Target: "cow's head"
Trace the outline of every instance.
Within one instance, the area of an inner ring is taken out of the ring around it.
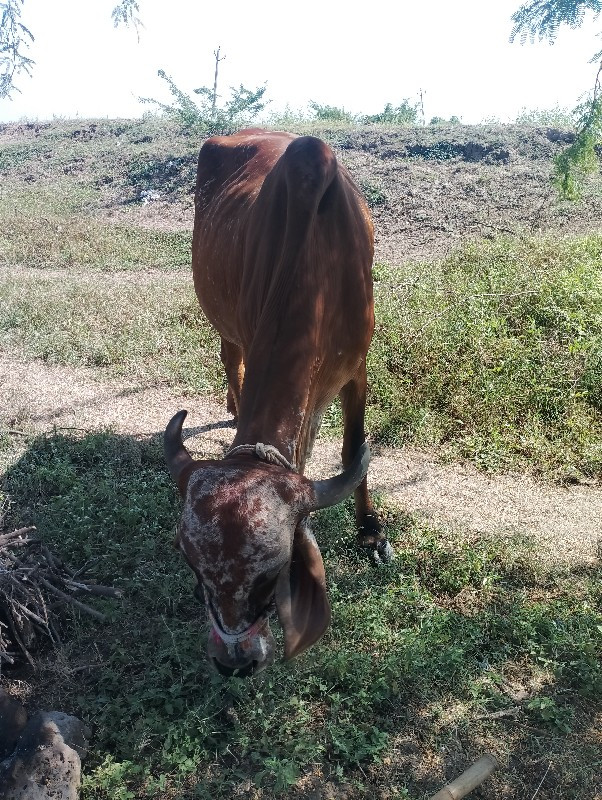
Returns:
[[[261,461],[251,455],[234,455],[223,460],[193,460],[182,443],[182,425],[187,412],[181,411],[173,417],[166,429],[164,442],[167,463],[185,501],[176,542],[197,577],[196,596],[204,598],[212,625],[208,645],[208,657],[220,673],[246,675],[259,672],[274,661],[274,643],[269,624],[270,613],[276,610],[284,632],[286,660],[295,657],[321,637],[330,622],[330,608],[326,593],[323,560],[306,518],[312,511],[337,504],[350,495],[363,479],[368,469],[369,449],[364,445],[349,468],[338,476],[324,481],[311,481],[289,469]]]

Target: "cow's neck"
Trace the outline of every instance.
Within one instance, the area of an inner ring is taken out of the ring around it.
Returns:
[[[247,370],[240,406],[237,432],[233,445],[262,443],[272,445],[301,472],[304,467],[307,451],[311,449],[317,429],[316,414],[312,396],[312,382],[310,376],[297,383],[290,380],[290,375],[284,379],[273,381],[266,380],[263,388],[253,392],[250,385],[252,372]]]
[[[315,340],[320,334],[320,326],[313,315],[306,310],[306,317],[312,317],[312,324],[301,326],[295,325],[293,315],[279,325],[274,336],[255,341],[249,351],[240,403],[238,425],[234,445],[261,442],[275,446],[299,471],[303,470],[307,452],[311,449],[324,399],[315,395],[316,387],[324,382],[315,380],[323,366],[319,359],[308,360],[306,354],[319,352]]]

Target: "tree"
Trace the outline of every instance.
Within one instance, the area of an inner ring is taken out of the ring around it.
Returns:
[[[23,51],[34,38],[28,28],[20,21],[22,0],[8,0],[0,4],[1,15],[0,23],[0,98],[8,97],[14,86],[14,79],[21,71],[31,75],[31,70],[34,63]]]
[[[4,0],[0,5],[0,99],[10,98],[12,91],[20,91],[14,82],[22,72],[30,75],[35,62],[24,53],[34,39],[33,33],[21,22],[21,13],[24,0]],[[141,22],[138,16],[139,10],[138,0],[120,0],[111,13],[115,28],[121,24],[132,25],[138,34]]]
[[[536,38],[541,41],[547,39],[553,43],[560,27],[564,24],[573,29],[580,27],[587,11],[592,11],[596,18],[602,9],[602,0],[533,0],[521,6],[511,17],[514,24],[510,39],[513,42],[518,35],[522,44],[529,36],[533,42]],[[592,60],[600,59],[602,52],[596,55]]]
[[[577,118],[577,131],[575,141],[554,160],[557,182],[562,195],[568,199],[575,199],[579,197],[583,180],[586,175],[595,171],[599,164],[596,148],[602,144],[602,89],[601,85],[602,65],[602,49],[590,58],[590,63],[598,63],[598,68],[590,97],[575,110]],[[596,20],[602,10],[602,0],[532,0],[519,8],[512,16],[514,26],[511,33],[510,42],[518,38],[523,44],[527,39],[554,42],[561,26],[566,25],[570,28],[575,29],[581,26],[587,12],[592,12]]]

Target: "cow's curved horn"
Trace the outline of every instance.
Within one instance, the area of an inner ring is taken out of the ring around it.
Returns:
[[[312,481],[315,494],[315,503],[312,510],[316,510],[336,505],[350,495],[364,479],[368,470],[370,459],[370,450],[368,444],[364,442],[355,457],[351,465],[342,473],[332,478],[318,481]]]
[[[171,477],[179,486],[181,482],[180,478],[186,468],[193,465],[194,461],[184,446],[182,438],[182,426],[188,412],[184,409],[175,414],[167,425],[164,435],[164,454]]]

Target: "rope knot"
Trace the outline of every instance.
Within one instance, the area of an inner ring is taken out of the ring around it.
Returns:
[[[240,445],[229,450],[226,457],[242,452],[253,452],[261,461],[286,468],[295,472],[295,467],[284,457],[276,447],[259,442],[254,445]]]

